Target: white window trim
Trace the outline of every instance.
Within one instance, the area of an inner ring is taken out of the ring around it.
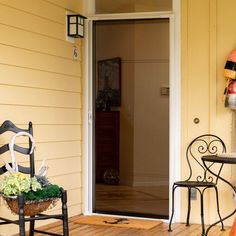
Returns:
[[[169,18],[170,22],[170,89],[171,87],[170,96],[170,131],[169,135],[170,139],[169,176],[169,215],[171,215],[172,193],[172,185],[175,180],[180,179],[181,168],[180,147],[181,134],[180,131],[181,123],[180,121],[181,107],[180,64],[180,0],[173,0],[173,12],[162,12],[140,13],[134,13],[126,14],[128,13],[116,14],[101,14],[88,16],[88,19],[86,23],[86,34],[84,40],[84,79],[83,88],[84,100],[83,109],[84,119],[83,126],[84,130],[83,135],[83,200],[83,214],[88,215],[93,214],[93,181],[92,177],[93,169],[92,164],[93,158],[93,154],[92,150],[93,146],[93,122],[92,105],[93,88],[92,77],[92,35],[93,31],[92,26],[94,20],[109,20],[132,19]],[[177,193],[175,197],[175,214],[174,221],[180,221],[180,193]]]

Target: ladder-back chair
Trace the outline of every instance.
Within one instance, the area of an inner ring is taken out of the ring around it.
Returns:
[[[61,188],[61,213],[52,215],[46,214],[39,214],[32,216],[25,216],[24,211],[24,196],[20,194],[17,196],[19,209],[18,214],[18,220],[13,220],[5,218],[0,216],[0,226],[6,224],[17,224],[19,227],[19,236],[26,236],[26,229],[25,225],[28,221],[30,225],[29,230],[29,235],[33,236],[35,232],[48,235],[54,235],[54,236],[58,235],[69,236],[68,222],[67,199],[67,192]],[[27,147],[20,146],[15,144],[13,150],[27,157],[26,162],[28,162],[28,166],[26,163],[26,166],[18,165],[18,171],[22,173],[30,175],[30,177],[35,177],[35,167],[34,152],[32,149],[32,142],[30,138]],[[48,219],[58,219],[62,221],[62,234],[57,234],[53,232],[48,232],[40,230],[35,229],[35,222],[38,220],[46,220]],[[33,136],[33,129],[31,121],[27,129],[23,129],[16,126],[11,121],[7,120],[0,127],[0,136],[6,133],[10,132],[14,134],[21,132],[26,132]],[[5,144],[0,147],[0,156],[5,153],[10,152],[9,144]],[[0,168],[0,175],[6,174],[7,170],[5,162]],[[11,165],[12,167],[12,163],[8,163]]]

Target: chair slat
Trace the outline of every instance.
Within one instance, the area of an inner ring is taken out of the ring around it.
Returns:
[[[27,131],[26,132],[29,130],[19,128],[14,125],[11,121],[8,120],[4,122],[0,127],[0,134],[4,134],[2,133],[9,131],[16,133],[23,131]]]
[[[14,145],[14,150],[22,154],[28,155],[30,151],[30,150],[29,148],[25,148],[17,145]],[[9,147],[8,144],[6,144],[0,147],[0,154],[2,154],[8,151],[9,151]]]

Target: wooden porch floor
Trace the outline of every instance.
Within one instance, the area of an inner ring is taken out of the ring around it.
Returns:
[[[167,232],[168,224],[164,223],[149,230],[128,228],[123,228],[108,226],[84,225],[75,223],[79,216],[70,218],[69,222],[70,236],[132,236],[130,235],[137,236],[201,236],[201,225],[192,225],[186,228],[185,224],[173,224],[173,232]],[[215,227],[210,230],[209,236],[228,236],[230,231],[229,228],[222,232],[219,227]],[[46,229],[52,232],[57,233],[62,233],[61,223],[54,223],[47,226],[41,228]],[[35,234],[35,236],[43,236],[43,234]]]

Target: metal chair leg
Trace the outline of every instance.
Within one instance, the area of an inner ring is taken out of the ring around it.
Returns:
[[[203,199],[204,201],[203,195],[204,191],[200,193],[201,199],[201,203],[200,201],[201,207],[201,216],[202,230],[202,234],[200,235],[205,236],[205,231],[204,216],[204,206]]]
[[[172,231],[171,227],[172,219],[173,221],[174,211],[174,197],[175,189],[178,187],[173,184],[172,189],[172,211],[171,218],[170,218],[168,231],[171,232]]]
[[[221,231],[222,231],[226,230],[224,229],[224,225],[221,217],[219,207],[219,203],[218,190],[216,186],[214,187],[216,194],[217,209],[218,214],[221,224]]]
[[[188,208],[187,215],[186,226],[189,226],[189,222],[191,207],[191,188],[188,188]]]

